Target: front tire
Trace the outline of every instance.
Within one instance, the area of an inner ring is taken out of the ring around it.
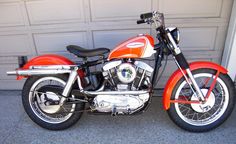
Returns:
[[[62,90],[65,85],[67,80],[67,76],[63,75],[56,75],[52,76],[32,76],[27,79],[24,85],[22,92],[22,100],[24,108],[26,112],[31,119],[33,121],[40,126],[46,129],[53,130],[62,130],[68,128],[77,122],[80,118],[82,114],[83,113],[74,113],[74,111],[77,111],[84,110],[84,103],[73,104],[69,104],[65,103],[63,106],[59,106],[59,104],[50,105],[47,103],[54,103],[54,101],[58,101],[61,99],[56,94],[61,92],[62,91],[54,92],[56,91],[44,90],[43,88],[44,86],[48,86],[50,85],[60,87]]]
[[[175,124],[176,124],[183,129],[188,131],[195,132],[204,132],[209,131],[216,128],[222,124],[230,115],[234,107],[235,103],[235,95],[236,93],[234,85],[230,77],[226,74],[221,73],[218,78],[215,86],[212,91],[208,100],[205,104],[190,104],[172,103],[169,110],[168,109],[168,114]],[[193,71],[192,72],[194,77],[196,81],[205,96],[214,78],[216,71],[209,69],[198,69]],[[171,100],[197,100],[183,76],[177,83],[172,93]]]

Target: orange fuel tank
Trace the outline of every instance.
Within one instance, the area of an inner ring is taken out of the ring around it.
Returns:
[[[138,36],[131,38],[124,42],[120,44],[111,51],[108,57],[108,60],[126,58],[145,58],[150,57],[156,52],[154,49],[154,39],[149,35],[138,35]]]

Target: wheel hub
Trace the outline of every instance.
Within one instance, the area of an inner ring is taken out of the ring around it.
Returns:
[[[60,100],[58,96],[55,93],[51,92],[48,92],[41,94],[40,98],[38,100],[39,105],[42,111],[46,112],[47,113],[52,114],[58,112],[60,109],[59,100]]]
[[[197,104],[191,104],[192,109],[197,112],[202,113],[207,112],[214,106],[215,102],[215,95],[211,92],[209,97],[205,103]],[[205,97],[208,91],[208,89],[201,89],[202,92]],[[195,101],[199,99],[194,95],[192,95],[191,100],[192,101],[194,100]]]

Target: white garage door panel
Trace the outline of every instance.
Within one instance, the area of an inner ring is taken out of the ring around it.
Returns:
[[[160,11],[164,12],[166,17],[171,18],[178,18],[197,17],[219,17],[220,15],[222,3],[223,0],[159,0],[159,7]]]
[[[131,37],[133,37],[141,33],[147,34],[150,33],[150,29],[138,29],[136,30],[120,30],[102,31],[93,31],[93,33],[94,43],[95,47],[107,47],[111,49],[113,49],[115,46]]]
[[[170,60],[168,60],[166,67],[166,68],[163,73],[162,76],[159,81],[155,87],[158,88],[163,88],[168,80],[171,74],[172,75],[175,71],[176,69],[177,71],[177,67],[174,61]],[[200,58],[202,59],[188,59],[189,62],[198,61],[212,61],[212,59],[202,58],[204,59]],[[160,72],[162,71],[164,67],[161,67]],[[164,61],[162,64],[164,65]],[[152,65],[154,65],[153,63]]]
[[[111,0],[90,0],[91,8],[92,20],[95,21],[108,20],[112,20],[137,19],[141,13],[147,12],[151,11],[152,3],[152,1],[150,0],[115,0],[117,1]]]
[[[61,23],[73,21],[84,21],[83,1],[84,0],[37,0],[35,1],[26,1],[26,4],[30,20],[31,24],[45,24],[56,23],[60,22]]]
[[[14,81],[14,77],[6,77],[5,71],[18,67],[17,62],[17,56],[28,56],[28,59],[41,54],[51,53],[63,55],[75,61],[81,61],[78,58],[66,51],[66,46],[73,44],[93,49],[97,47],[107,47],[112,49],[121,42],[140,33],[150,33],[155,39],[155,29],[151,30],[149,26],[145,24],[141,25],[136,25],[136,21],[141,13],[157,10],[165,14],[166,26],[175,26],[179,27],[181,35],[180,46],[184,54],[189,61],[206,60],[220,63],[226,35],[229,18],[231,11],[233,0],[0,0],[0,84],[0,89],[20,89],[22,85],[22,81]],[[157,87],[163,87],[170,74],[177,68],[174,62],[170,59],[166,69]],[[148,61],[147,63],[153,64],[153,62]],[[101,66],[97,66],[97,70]],[[96,69],[93,66],[92,70]]]
[[[30,55],[31,53],[30,45],[29,44],[28,35],[21,34],[23,35],[0,35],[0,52],[1,50],[0,56],[8,56],[17,55],[15,56],[24,55]]]
[[[0,59],[0,65],[1,65],[4,64],[2,65],[7,64],[14,64],[18,63],[18,57],[12,56],[1,56]]]
[[[168,59],[167,63],[166,68],[163,74],[164,77],[168,77],[173,74],[174,71],[178,69],[175,62],[171,59]],[[188,62],[192,62],[201,60],[202,61],[213,61],[210,59],[204,58],[198,59],[188,58],[188,60],[187,58]],[[163,60],[162,65],[164,66],[164,62]],[[163,67],[162,66],[160,70],[161,70],[165,67]],[[151,64],[154,65],[154,63]]]
[[[0,74],[0,80],[11,80],[12,78],[12,80],[16,79],[16,76],[7,76],[6,71],[11,71],[18,67],[18,65],[16,64],[3,64],[1,65]]]
[[[38,34],[34,34],[34,37],[35,43],[38,53],[56,52],[61,52],[66,51],[66,46],[69,45],[79,45],[84,47],[88,47],[86,32],[73,32],[69,33],[56,33]]]
[[[180,34],[181,32],[180,41],[180,45],[181,49],[186,50],[214,50],[214,46],[216,37],[217,29],[216,27],[206,27],[196,28],[192,27],[190,28],[180,28]]]
[[[218,51],[190,51],[186,50],[188,51],[183,51],[183,53],[187,59],[197,59],[197,58],[201,59],[210,58],[214,59],[214,62],[220,63],[221,58],[220,60],[220,58],[222,53]]]
[[[22,7],[21,7],[19,2],[3,3],[0,2],[0,26],[15,26],[24,25],[24,21]]]

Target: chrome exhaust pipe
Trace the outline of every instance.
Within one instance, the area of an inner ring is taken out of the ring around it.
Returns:
[[[72,70],[73,67],[75,67],[75,65],[48,65],[46,66],[30,66],[30,69],[34,69],[49,70]]]
[[[6,72],[7,74],[8,75],[17,75],[17,71],[10,71]]]
[[[149,91],[83,91],[83,93],[90,95],[136,95],[145,94],[149,93]]]
[[[71,73],[71,70],[39,70],[41,69],[36,70],[32,69],[33,70],[29,69],[31,70],[23,70],[9,71],[8,70],[7,75],[15,75],[24,76],[39,75],[49,75],[58,74]]]
[[[70,72],[74,69],[72,68],[77,66],[71,65],[50,65],[48,66],[31,66],[30,69],[24,70],[19,70],[21,69],[14,71],[9,71],[8,70],[7,75],[18,75],[22,76],[39,75],[44,75],[57,74],[72,73]]]

